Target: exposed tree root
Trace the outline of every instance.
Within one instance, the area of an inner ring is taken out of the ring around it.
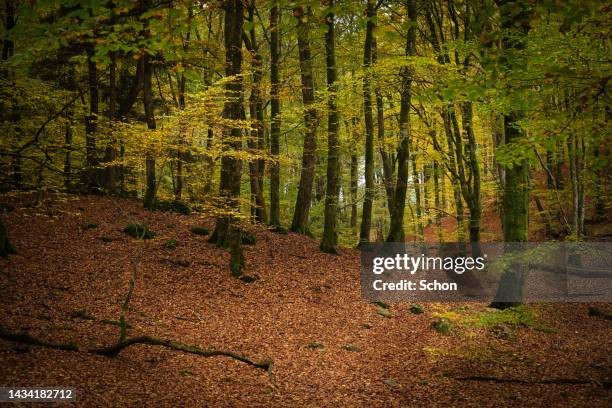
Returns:
[[[569,378],[544,379],[540,380],[516,379],[485,376],[469,376],[465,377],[458,377],[457,380],[464,381],[487,381],[499,383],[515,383],[532,385],[543,384],[561,385],[566,384],[600,384],[607,388],[612,387],[612,381],[605,381],[585,379]]]
[[[161,346],[175,350],[206,357],[221,356],[229,357],[263,370],[269,370],[273,362],[266,360],[259,361],[250,359],[246,357],[229,351],[209,350],[204,350],[196,346],[184,344],[165,339],[148,336],[137,336],[125,340],[111,346],[90,351],[93,353],[113,357],[119,354],[125,348],[137,344],[141,344]]]
[[[130,338],[123,340],[112,346],[90,350],[82,350],[78,345],[74,344],[51,343],[32,336],[24,332],[11,332],[0,325],[0,338],[7,340],[42,347],[70,351],[79,351],[111,357],[117,356],[123,349],[132,345],[140,344],[160,346],[175,350],[206,357],[223,356],[229,357],[260,369],[270,372],[272,365],[272,361],[268,360],[254,360],[247,357],[229,351],[213,350],[204,350],[196,346],[183,344],[169,340],[144,335]]]

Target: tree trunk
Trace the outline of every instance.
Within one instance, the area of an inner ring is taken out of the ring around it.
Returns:
[[[87,50],[88,84],[89,88],[89,114],[86,119],[86,153],[87,169],[86,178],[87,190],[91,191],[100,185],[99,181],[96,178],[96,174],[95,167],[97,166],[96,149],[96,134],[98,122],[99,103],[98,88],[98,81],[97,64],[93,59],[95,51],[93,45],[88,45]]]
[[[351,154],[350,163],[350,189],[351,209],[351,213],[350,224],[351,228],[355,228],[357,225],[357,216],[358,211],[357,204],[358,182],[358,156],[355,154]]]
[[[372,98],[370,82],[370,72],[372,57],[372,44],[375,25],[374,21],[375,15],[375,0],[368,0],[366,10],[366,31],[363,61],[364,70],[363,87],[364,111],[365,139],[365,192],[362,213],[360,236],[359,240],[360,244],[370,242],[370,236],[372,213],[372,208],[374,196],[374,139]]]
[[[327,169],[327,182],[325,199],[324,222],[324,227],[322,240],[320,245],[320,249],[325,252],[336,253],[337,237],[337,210],[339,190],[339,179],[338,175],[339,167],[338,113],[336,101],[336,95],[337,87],[336,83],[337,75],[337,70],[335,56],[335,35],[333,5],[333,0],[327,0],[325,4],[328,8],[328,12],[325,18],[327,29],[325,36],[326,62],[327,84],[329,93],[328,98],[328,146]]]
[[[64,146],[66,150],[65,154],[63,171],[64,173],[64,187],[67,192],[71,192],[72,165],[71,167],[71,154],[73,138],[72,121],[71,113],[67,112],[65,132],[65,141]]]
[[[116,75],[116,64],[114,51],[110,56],[111,60],[109,70],[109,88],[110,93],[109,98],[109,112],[108,116],[110,124],[111,139],[110,143],[106,146],[104,161],[106,162],[105,187],[110,194],[114,194],[116,191],[116,187],[115,166],[107,163],[112,163],[116,158],[116,148],[115,146],[116,142],[112,134],[114,130],[113,127],[115,119],[115,115],[117,102]]]
[[[466,102],[461,105],[463,122],[463,127],[467,137],[467,144],[468,156],[467,160],[469,167],[471,178],[463,183],[462,191],[470,213],[469,228],[469,232],[470,242],[480,242],[480,223],[482,210],[480,193],[481,189],[481,183],[480,166],[478,162],[477,151],[478,147],[473,127],[473,111],[471,102]]]
[[[260,150],[260,142],[263,138],[264,129],[263,124],[263,105],[261,95],[261,81],[263,76],[262,67],[263,63],[257,41],[254,18],[255,14],[255,2],[250,2],[248,10],[249,21],[251,25],[248,38],[245,33],[243,39],[245,44],[252,57],[252,70],[253,68],[251,94],[249,100],[249,112],[252,124],[251,133],[247,141],[248,148],[253,153],[264,153]],[[266,211],[263,190],[263,176],[261,163],[261,159],[251,159],[249,162],[249,167],[251,198],[251,213],[255,220],[262,223],[266,223]]]
[[[438,161],[434,161],[433,166],[434,188],[434,197],[435,217],[435,222],[438,238],[438,242],[440,243],[444,242],[442,226],[441,222],[441,218],[442,212],[441,212],[440,185],[440,169]],[[435,138],[435,132],[434,135]]]
[[[304,107],[304,119],[306,130],[304,136],[304,142],[301,171],[295,208],[291,228],[295,232],[309,234],[308,221],[311,202],[316,160],[317,137],[316,133],[318,121],[315,103],[313,73],[309,37],[309,13],[304,11],[301,6],[294,10],[294,15],[298,20],[296,29],[297,33],[301,75],[302,95]]]
[[[387,200],[387,207],[390,217],[393,210],[394,186],[394,182],[393,178],[394,168],[391,158],[387,150],[385,140],[384,107],[382,93],[379,86],[377,85],[374,90],[376,98],[377,124],[377,136],[382,163],[384,184]],[[376,38],[373,34],[372,43],[372,64],[375,65],[377,60],[377,55]]]
[[[416,218],[415,222],[416,228],[416,234],[419,240],[423,240],[423,228],[422,217],[423,215],[421,199],[421,184],[420,175],[417,169],[416,157],[416,153],[414,151],[411,155],[412,173],[412,177],[413,185],[415,196],[415,206]]]
[[[242,58],[243,4],[242,0],[226,0],[224,4],[225,14],[224,26],[225,38],[224,42],[225,48],[226,77],[231,78],[225,85],[225,100],[223,112],[223,118],[228,121],[233,121],[224,132],[223,139],[223,149],[225,153],[240,151],[242,144],[242,130],[236,122],[242,118],[243,112],[243,92],[241,75]],[[216,227],[212,239],[219,245],[230,247],[230,267],[232,275],[237,277],[243,275],[244,261],[240,231],[235,226],[235,215],[217,217]],[[242,168],[242,161],[231,154],[224,154],[221,161],[220,195],[225,198],[229,210],[239,214],[240,206],[238,199],[240,195],[240,184]]]
[[[398,151],[398,165],[395,191],[393,202],[394,207],[391,216],[390,230],[387,238],[387,242],[404,242],[405,238],[404,225],[404,214],[407,188],[410,133],[410,121],[409,116],[411,97],[412,71],[406,67],[401,70],[402,81],[399,124],[400,128],[400,145]],[[417,12],[415,0],[407,0],[408,17],[410,21],[410,26],[408,30],[406,46],[406,56],[412,56],[416,55],[416,28]]]
[[[182,148],[185,143],[183,135],[183,129],[180,129],[181,134],[179,135],[178,148],[176,154],[177,163],[176,172],[176,177],[174,193],[177,201],[182,199],[182,193],[184,186],[184,157]],[[178,106],[180,110],[185,110],[185,105],[186,79],[185,74],[181,74],[178,83]]]
[[[512,243],[528,241],[529,211],[529,165],[527,160],[523,159],[506,170],[505,183],[502,200],[502,224],[504,241]],[[507,270],[502,275],[492,307],[503,309],[515,306],[522,303],[523,293],[523,274],[519,265],[514,265],[511,270]],[[500,10],[502,28],[509,30],[514,29],[523,35],[527,35],[529,16],[527,11],[528,6],[522,2],[515,3],[504,0],[496,0]],[[518,123],[522,115],[521,111],[512,111],[504,115],[504,139],[506,144],[520,143],[524,135]],[[504,50],[520,49],[522,45],[516,37],[508,36],[502,39],[502,46]],[[507,69],[513,69],[510,64]]]
[[[156,123],[154,113],[154,109],[152,100],[151,67],[149,60],[150,56],[145,53],[141,58],[141,64],[143,64],[142,72],[143,76],[142,85],[143,83],[143,101],[146,120],[148,130],[156,130]],[[152,152],[146,152],[146,189],[144,197],[144,207],[150,210],[154,209],[156,190],[156,161]]]
[[[278,3],[275,2],[270,11],[270,35],[271,73],[270,77],[271,83],[271,125],[270,140],[272,161],[270,171],[270,225],[277,227],[281,226],[280,217],[280,165],[278,161],[279,157],[281,124],[280,120],[280,85],[279,70],[280,48],[280,37],[279,28],[280,12]]]

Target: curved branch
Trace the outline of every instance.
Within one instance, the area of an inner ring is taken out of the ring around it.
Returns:
[[[214,350],[204,350],[196,346],[184,344],[165,339],[148,336],[144,335],[130,338],[108,347],[92,350],[90,352],[96,354],[112,357],[116,356],[125,348],[137,344],[142,344],[160,346],[175,350],[206,357],[223,356],[229,357],[260,369],[267,370],[271,369],[272,363],[270,360],[253,360],[245,356],[228,351]]]

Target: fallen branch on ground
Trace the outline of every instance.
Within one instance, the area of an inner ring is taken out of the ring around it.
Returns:
[[[24,332],[11,332],[0,325],[0,338],[11,341],[48,348],[69,351],[82,351],[93,354],[101,355],[109,357],[115,357],[126,347],[137,344],[153,345],[165,347],[173,350],[180,351],[205,357],[224,356],[237,360],[257,368],[270,372],[272,365],[272,361],[268,360],[254,360],[242,355],[227,351],[215,350],[204,350],[196,346],[188,345],[165,339],[157,338],[145,335],[134,337],[121,341],[114,345],[107,347],[90,350],[82,350],[78,345],[74,344],[51,343],[32,336]]]
[[[270,360],[264,360],[260,361],[251,359],[235,353],[226,351],[210,350],[204,350],[196,346],[184,344],[165,339],[157,338],[149,336],[139,336],[130,338],[111,346],[90,351],[93,353],[111,357],[118,355],[124,348],[137,344],[141,344],[161,346],[175,350],[206,357],[220,356],[224,356],[232,358],[260,369],[269,370],[272,364]]]

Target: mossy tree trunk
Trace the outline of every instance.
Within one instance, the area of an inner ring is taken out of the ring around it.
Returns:
[[[528,242],[528,227],[529,219],[528,215],[529,193],[529,163],[525,158],[506,168],[502,202],[502,223],[504,242],[511,243]],[[521,265],[515,264],[502,275],[495,298],[491,305],[493,307],[503,309],[516,306],[522,303],[523,293],[523,274]],[[502,21],[502,28],[509,31],[514,31],[521,35],[527,35],[529,16],[527,11],[528,5],[522,2],[515,3],[503,0],[497,0]],[[514,111],[504,115],[503,123],[504,143],[510,144],[519,142],[525,136],[518,123],[522,115],[521,111]],[[501,43],[504,50],[514,50],[522,48],[520,37],[514,36],[506,36]],[[517,5],[523,10],[516,11]],[[505,69],[513,69],[510,65]]]

